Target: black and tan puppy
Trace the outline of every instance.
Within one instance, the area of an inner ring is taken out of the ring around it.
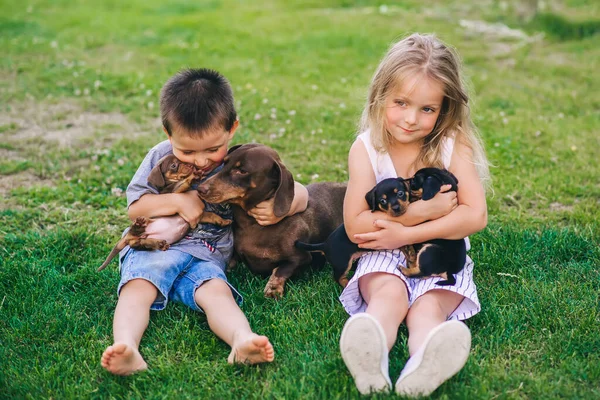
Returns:
[[[466,247],[465,240],[434,239],[427,242],[405,246],[399,249],[405,254],[407,267],[400,266],[400,270],[405,276],[415,278],[423,278],[436,275],[445,279],[435,283],[441,286],[454,285],[456,281],[455,274],[463,270],[466,259]],[[432,168],[422,168],[410,180],[410,201],[413,202],[421,199],[426,201],[432,199],[440,190],[443,185],[450,184],[453,191],[458,191],[458,180],[452,173],[444,169]]]
[[[334,279],[343,287],[347,286],[348,280],[347,275],[352,267],[355,260],[367,250],[359,248],[358,245],[352,242],[347,235],[344,224],[341,224],[324,242],[316,244],[311,244],[298,241],[296,245],[298,248],[309,251],[317,251],[323,253],[333,268]],[[407,181],[402,178],[389,178],[381,181],[372,189],[366,194],[365,199],[372,212],[377,211],[382,211],[393,216],[398,216],[403,214],[408,206],[409,202],[409,189]]]
[[[289,211],[294,197],[294,181],[292,175],[281,161],[276,151],[267,146],[259,144],[246,144],[232,147],[224,160],[223,169],[197,187],[205,201],[213,203],[231,203],[234,215],[233,227],[235,256],[237,260],[243,261],[252,272],[263,275],[271,275],[264,291],[266,297],[278,298],[283,295],[285,283],[298,269],[311,263],[312,255],[294,246],[294,241],[317,242],[324,241],[327,237],[343,220],[342,209],[346,185],[337,183],[317,183],[306,186],[310,197],[306,211],[285,218],[276,224],[262,227],[247,212],[264,200],[273,199],[275,215],[279,217],[286,215]]]
[[[189,190],[195,182],[202,178],[194,164],[184,163],[179,160],[173,155],[167,155],[161,159],[151,171],[148,178],[148,183],[155,187],[160,194],[167,193],[182,193]],[[103,263],[97,270],[102,271],[120,251],[127,246],[138,249],[157,250],[165,251],[169,248],[169,244],[164,240],[149,238],[145,235],[146,228],[154,219],[143,217],[138,217],[130,227],[126,234],[121,238],[113,248]],[[217,214],[210,212],[204,212],[199,221],[201,223],[209,223],[224,226],[231,224],[231,221],[222,218]]]

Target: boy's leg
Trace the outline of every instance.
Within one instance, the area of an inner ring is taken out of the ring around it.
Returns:
[[[210,328],[217,336],[230,345],[232,349],[228,359],[228,363],[244,363],[253,364],[274,361],[274,349],[266,336],[260,336],[252,331],[246,317],[239,307],[234,298],[230,287],[224,280],[216,278],[205,281],[195,290],[194,299],[197,305],[205,312]]]
[[[398,327],[405,316],[408,308],[408,296],[405,284],[399,277],[384,273],[372,273],[359,278],[359,286],[362,297],[368,305],[365,313],[358,313],[349,318],[344,327],[340,340],[340,350],[345,363],[354,379],[356,386],[360,393],[365,394],[389,390],[391,386],[388,370],[388,353],[395,343]]]
[[[143,334],[148,325],[150,308],[157,296],[157,288],[151,283],[143,279],[133,279],[124,285],[121,289],[113,321],[113,329],[114,343],[105,350],[101,359],[101,365],[110,372],[117,375],[129,375],[137,371],[148,369],[147,365],[139,352],[139,345]]]
[[[469,330],[464,323],[455,320],[447,321],[448,316],[459,306],[464,297],[459,294],[444,290],[432,290],[422,295],[414,302],[409,311],[406,320],[409,333],[409,351],[411,357],[406,364],[395,386],[396,393],[409,396],[422,396],[429,395],[444,382],[458,372],[465,364],[470,352],[471,335]]]

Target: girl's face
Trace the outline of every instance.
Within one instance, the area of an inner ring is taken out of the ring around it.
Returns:
[[[433,130],[440,112],[444,96],[444,91],[441,84],[423,75],[417,75],[404,80],[403,84],[391,92],[386,101],[386,128],[396,141],[403,144],[415,143],[424,139]]]
[[[221,164],[227,153],[229,143],[233,136],[238,125],[237,120],[230,132],[223,129],[217,129],[205,132],[202,138],[193,137],[185,132],[177,131],[174,129],[169,138],[173,149],[173,153],[180,161],[193,164],[202,171],[205,176]]]

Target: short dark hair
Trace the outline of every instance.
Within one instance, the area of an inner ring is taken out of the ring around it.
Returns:
[[[229,132],[238,118],[235,109],[232,89],[227,79],[219,73],[210,69],[185,69],[180,71],[167,81],[161,90],[160,105],[162,124],[170,136],[175,125],[193,134],[199,133],[201,135],[204,131],[216,127],[222,127]]]

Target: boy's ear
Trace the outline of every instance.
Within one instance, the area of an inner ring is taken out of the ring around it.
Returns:
[[[228,139],[231,140],[233,137],[235,133],[239,126],[239,121],[240,120],[236,119],[233,124],[230,130],[229,131],[229,135]]]

